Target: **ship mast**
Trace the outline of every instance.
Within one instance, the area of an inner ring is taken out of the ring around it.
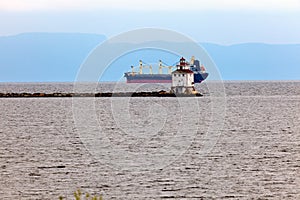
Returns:
[[[192,56],[190,61],[190,65],[194,65],[195,58],[196,57]]]

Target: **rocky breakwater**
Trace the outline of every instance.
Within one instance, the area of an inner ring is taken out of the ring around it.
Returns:
[[[200,93],[193,94],[179,95],[161,90],[162,91],[144,92],[118,92],[114,93],[110,92],[100,93],[0,93],[0,98],[43,98],[60,97],[58,98],[65,97],[116,97],[177,97],[182,96],[187,97],[204,96]]]

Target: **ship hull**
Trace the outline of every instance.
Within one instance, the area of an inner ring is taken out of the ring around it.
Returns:
[[[132,80],[127,80],[127,83],[169,83],[173,82],[171,80],[167,80],[153,79],[154,80],[146,79],[141,79],[143,80],[135,79],[130,79]]]
[[[208,76],[208,73],[204,72],[206,73],[194,73],[194,82],[196,83],[200,83],[205,80]]]
[[[123,75],[126,77],[127,83],[170,83],[172,82],[172,78],[171,74],[133,74],[128,72]],[[196,83],[200,83],[208,77],[208,73],[194,73],[194,82]]]

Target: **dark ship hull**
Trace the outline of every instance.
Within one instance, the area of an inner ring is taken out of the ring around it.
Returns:
[[[170,83],[172,82],[172,78],[171,74],[137,74],[129,72],[128,72],[124,74],[124,78],[125,76],[127,80],[127,83]],[[205,80],[208,76],[208,73],[204,72],[194,72],[194,82],[196,83],[200,83]]]

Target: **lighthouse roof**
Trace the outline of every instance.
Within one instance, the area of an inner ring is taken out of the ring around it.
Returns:
[[[195,73],[189,69],[178,69],[174,71],[172,72],[174,73]]]

